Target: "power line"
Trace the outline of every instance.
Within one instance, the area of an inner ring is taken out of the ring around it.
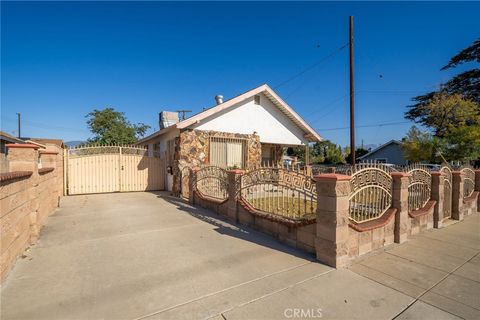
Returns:
[[[295,79],[316,67],[329,59],[338,53],[349,45],[350,44],[346,43],[339,48],[329,54],[313,64],[304,69],[298,73],[292,76],[286,80],[274,87],[274,89],[278,89],[278,88]]]
[[[315,123],[317,122],[326,116],[330,114],[337,109],[337,103],[338,103],[344,100],[348,97],[348,94],[344,94],[344,95],[338,98],[323,106],[321,109],[317,111],[306,115],[308,117],[310,117],[316,114],[321,111],[325,112],[323,113],[317,117],[315,117],[316,119],[311,123]],[[326,110],[325,109],[325,108],[330,107],[331,105],[332,107]]]
[[[22,119],[22,125],[25,126],[25,125],[42,129],[53,130],[57,130],[75,132],[89,132],[86,129],[72,128],[57,126],[35,122],[30,121]],[[7,116],[2,118],[10,122],[15,122],[18,120],[9,117]]]
[[[374,124],[364,125],[357,125],[356,128],[361,128],[378,127],[387,126],[398,125],[403,124],[410,123],[410,121],[404,121],[402,122],[391,122]],[[346,127],[329,128],[321,129],[316,129],[319,131],[330,131],[341,130],[350,129],[350,127],[348,126]]]

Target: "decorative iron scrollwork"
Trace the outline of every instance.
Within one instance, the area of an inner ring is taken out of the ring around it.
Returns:
[[[195,188],[198,193],[202,196],[214,199],[220,201],[225,201],[228,197],[228,178],[226,170],[222,168],[215,166],[206,166],[197,171],[195,175]]]
[[[408,205],[409,211],[412,211],[420,209],[424,207],[430,199],[431,195],[431,174],[427,168],[421,165],[413,165],[405,167],[405,172],[411,175],[409,176],[408,195]]]
[[[295,171],[282,168],[270,167],[265,167],[252,170],[242,175],[240,183],[240,196],[242,200],[255,210],[274,215],[294,220],[308,220],[316,217],[317,199],[316,183],[311,176]]]
[[[463,195],[464,197],[468,197],[472,195],[474,191],[475,187],[475,173],[472,169],[468,167],[465,167],[461,169],[462,174],[464,175],[463,186]]]
[[[379,218],[391,207],[392,201],[392,178],[389,172],[383,165],[375,163],[363,163],[352,167],[351,189],[352,193],[349,200],[349,216],[352,221],[359,223]]]

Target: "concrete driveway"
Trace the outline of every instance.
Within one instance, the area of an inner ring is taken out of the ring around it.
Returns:
[[[119,193],[65,197],[62,201],[61,208],[49,218],[39,240],[16,265],[1,287],[1,319],[259,319],[306,318],[369,319],[413,318],[458,319],[452,312],[445,312],[410,294],[383,283],[363,270],[335,270],[316,262],[313,257],[283,245],[263,234],[227,223],[205,210],[193,208],[175,198],[162,193]]]

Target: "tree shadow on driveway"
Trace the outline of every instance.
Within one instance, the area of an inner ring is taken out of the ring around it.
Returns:
[[[212,225],[215,226],[215,231],[221,234],[244,240],[301,258],[313,262],[318,262],[314,255],[289,246],[280,242],[274,238],[266,234],[247,226],[232,222],[222,215],[215,213],[207,209],[192,206],[184,199],[172,196],[167,192],[149,192],[154,194],[158,197],[171,204],[175,205],[177,209],[194,217]]]

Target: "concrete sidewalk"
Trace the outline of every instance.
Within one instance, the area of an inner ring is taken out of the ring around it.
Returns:
[[[466,217],[463,222],[453,223],[440,230],[432,230],[419,235],[404,244],[395,246],[380,254],[364,258],[349,269],[360,275],[415,298],[416,302],[397,318],[404,319],[414,319],[420,310],[424,310],[426,315],[434,316],[435,307],[464,319],[480,319],[480,214]]]
[[[313,257],[283,245],[263,234],[219,220],[217,216],[202,209],[193,208],[176,199],[157,193],[126,193],[65,197],[58,212],[49,218],[38,243],[19,261],[1,288],[1,319],[280,319],[284,318],[389,319],[435,319],[480,318],[479,304],[480,288],[479,270],[480,260],[479,214],[445,229],[428,232],[406,244],[393,246],[385,252],[364,258],[347,270],[335,270],[316,262]]]

